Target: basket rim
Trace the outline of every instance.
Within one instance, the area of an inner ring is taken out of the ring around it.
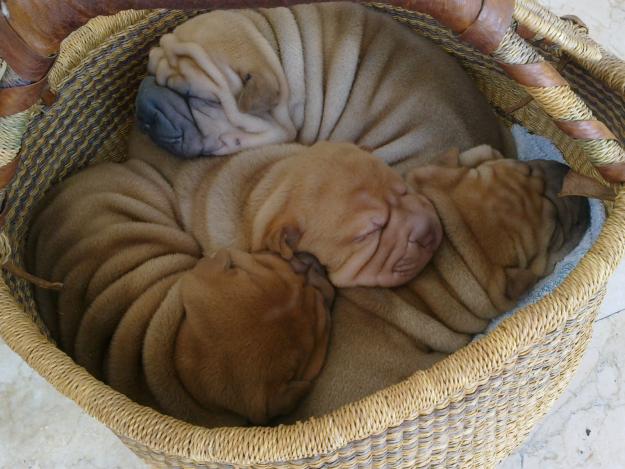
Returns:
[[[320,417],[294,424],[275,427],[235,427],[210,429],[185,423],[138,404],[93,377],[47,339],[10,294],[6,282],[0,281],[0,334],[11,348],[60,392],[70,398],[123,439],[129,439],[156,453],[172,455],[195,462],[207,460],[240,465],[293,461],[329,454],[349,445],[460,401],[494,376],[501,374],[510,360],[529,348],[535,341],[562,326],[568,318],[567,311],[574,311],[590,301],[602,288],[625,253],[625,187],[621,186],[612,212],[608,216],[597,241],[576,267],[556,290],[536,303],[526,306],[502,322],[486,336],[475,341],[426,370],[419,371],[406,380]],[[102,41],[120,28],[136,24],[148,15],[139,17],[123,12],[116,15],[115,27],[100,35]],[[68,61],[60,73],[50,75],[53,89],[72,66]],[[236,434],[236,446],[230,443]]]
[[[597,294],[615,268],[625,249],[625,187],[619,191],[613,212],[608,216],[598,240],[579,264],[555,291],[538,302],[523,308],[499,324],[491,333],[473,342],[426,370],[418,371],[410,378],[325,415],[294,424],[275,427],[227,427],[210,429],[186,423],[136,403],[92,376],[46,338],[9,293],[4,280],[0,284],[0,303],[3,313],[0,319],[0,333],[10,347],[51,384],[122,438],[130,439],[155,452],[173,455],[198,462],[207,460],[233,464],[258,464],[299,460],[332,453],[351,443],[362,440],[459,401],[476,391],[477,387],[503,372],[509,359],[524,351],[537,339],[555,330],[567,320],[566,311],[576,310]],[[238,452],[228,444],[236,432]],[[587,286],[583,291],[572,289],[579,284]],[[383,409],[373,413],[378,418],[371,418],[371,409]],[[268,446],[274,453],[270,458],[266,454]],[[421,406],[406,405],[415,401],[421,402]],[[122,412],[127,413],[126,418],[119,418]],[[111,413],[113,404],[118,412]],[[239,448],[246,448],[245,455]]]

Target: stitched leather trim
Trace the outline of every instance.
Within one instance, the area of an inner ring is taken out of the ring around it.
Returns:
[[[569,136],[575,139],[597,139],[616,140],[616,137],[605,124],[597,120],[577,120],[573,121],[569,120],[554,120],[554,123]]]
[[[54,62],[55,56],[49,57],[42,56],[32,49],[14,30],[4,16],[0,13],[0,55],[8,64],[21,78],[31,81],[37,81],[44,77]]]
[[[473,45],[485,54],[490,54],[495,51],[501,42],[512,21],[512,17],[514,8],[514,0],[484,0],[479,14],[477,18],[458,38]]]

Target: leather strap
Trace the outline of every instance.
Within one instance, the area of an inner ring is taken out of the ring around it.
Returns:
[[[554,120],[554,122],[561,130],[574,139],[594,139],[617,140],[617,138],[604,123],[597,120]]]
[[[54,62],[56,56],[45,56],[41,55],[31,48],[15,31],[11,26],[4,15],[0,14],[0,55],[19,76],[24,79],[30,81],[37,81],[44,77]]]
[[[0,117],[8,116],[26,110],[34,104],[42,97],[45,103],[49,105],[53,102],[55,98],[48,88],[47,78],[45,77],[38,81],[28,85],[5,88],[0,88]]]
[[[521,85],[531,87],[545,87],[568,86],[567,82],[560,74],[550,63],[545,61],[541,62],[528,64],[514,64],[500,63],[499,65],[505,70],[507,74]]]
[[[512,22],[512,17],[514,9],[514,0],[484,0],[479,14],[475,21],[459,36],[460,39],[471,44],[484,53],[489,55],[497,49]]]
[[[520,24],[517,27],[516,32],[519,36],[527,40],[532,40],[535,38],[536,34],[530,29],[527,26]]]
[[[625,182],[625,162],[607,165],[597,166],[595,167],[601,175],[606,181],[614,183],[621,183]]]

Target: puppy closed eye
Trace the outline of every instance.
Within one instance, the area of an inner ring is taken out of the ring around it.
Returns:
[[[191,106],[199,111],[204,113],[209,112],[214,108],[220,107],[221,105],[220,99],[213,95],[201,98],[190,95],[187,97]]]
[[[382,227],[376,227],[376,228],[369,231],[356,237],[353,241],[357,243],[365,241],[367,239],[373,235],[381,231]]]
[[[374,216],[369,220],[369,224],[364,232],[352,240],[355,242],[361,242],[367,239],[373,235],[381,231],[386,225],[388,221],[385,217],[379,216]]]

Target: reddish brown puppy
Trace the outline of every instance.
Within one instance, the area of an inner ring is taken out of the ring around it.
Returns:
[[[288,260],[296,250],[311,253],[324,265],[333,284],[338,287],[363,286],[393,287],[405,283],[417,274],[431,258],[442,237],[440,221],[430,201],[406,185],[399,174],[368,152],[348,143],[320,142],[308,147],[296,144],[267,146],[242,152],[226,159],[177,160],[158,148],[144,135],[136,134],[130,150],[135,159],[159,172],[174,190],[185,230],[193,234],[205,251],[225,246],[254,251],[268,250],[279,253]]]
[[[164,301],[157,310],[145,333],[142,357],[143,368],[148,388],[159,404],[169,414],[205,425],[246,423],[265,424],[271,418],[289,413],[309,390],[323,365],[327,349],[330,326],[329,312],[333,299],[333,290],[320,270],[312,265],[299,273],[277,255],[267,253],[251,254],[236,250],[220,250],[215,257],[201,259],[195,267],[183,275],[172,294],[178,301]],[[123,339],[132,337],[132,321],[122,321],[110,346],[109,377],[112,384],[124,382],[119,377],[131,378],[127,350],[134,345]]]
[[[502,158],[498,152],[487,146],[481,146],[460,154],[455,150],[440,158],[437,164],[417,168],[406,175],[406,183],[429,198],[439,214],[444,231],[443,241],[429,264],[406,285],[396,289],[356,288],[340,290],[333,311],[333,323],[327,362],[312,390],[290,420],[323,414],[408,378],[418,370],[427,368],[468,343],[473,335],[484,331],[493,318],[514,307],[519,298],[541,278],[549,274],[557,261],[561,259],[578,243],[588,226],[589,212],[587,200],[581,197],[558,197],[563,185],[568,195],[581,194],[605,196],[608,191],[596,182],[573,187],[567,166],[547,161],[521,162]]]

